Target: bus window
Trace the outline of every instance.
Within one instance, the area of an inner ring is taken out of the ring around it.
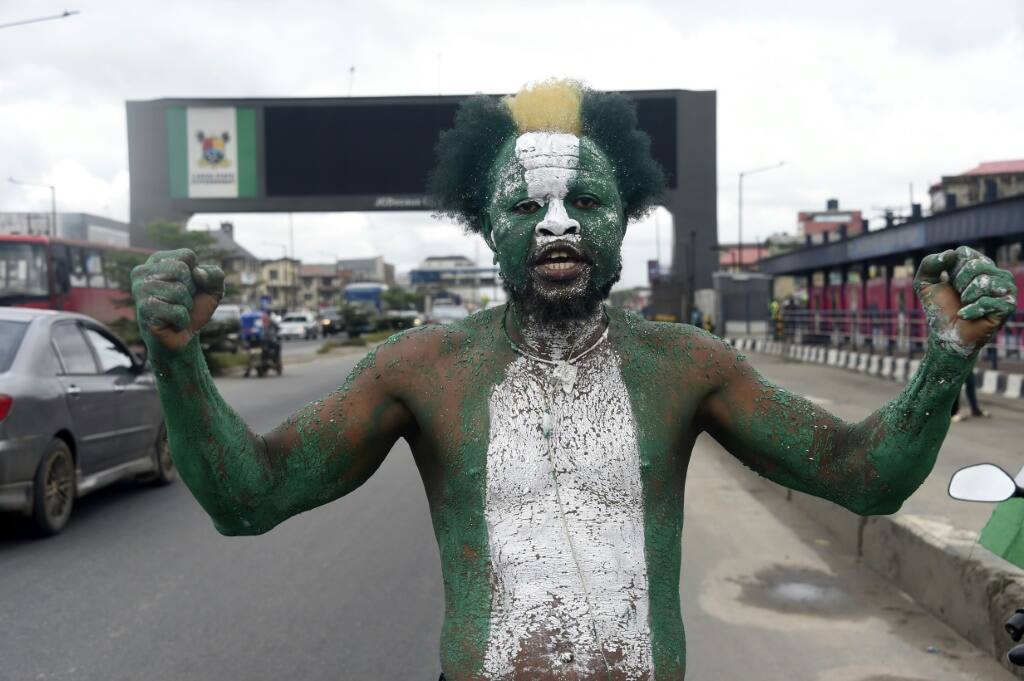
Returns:
[[[69,292],[71,286],[69,277],[70,267],[69,247],[62,244],[51,244],[51,255],[54,268],[54,281],[56,288],[56,293],[61,294]]]
[[[90,288],[105,288],[105,282],[101,253],[98,251],[91,250],[86,252],[86,271],[88,274],[88,284]]]
[[[0,299],[5,298],[25,296],[34,296],[45,297],[49,295],[45,251],[43,245],[35,244],[7,242],[0,244]]]
[[[72,287],[78,288],[87,286],[88,282],[86,274],[84,249],[78,247],[71,247],[71,259],[70,282]]]

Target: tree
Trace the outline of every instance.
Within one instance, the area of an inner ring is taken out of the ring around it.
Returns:
[[[152,242],[156,244],[158,250],[172,250],[186,248],[193,250],[201,263],[220,263],[225,253],[216,248],[216,239],[206,231],[190,231],[182,224],[165,221],[158,221],[147,225],[146,230]],[[145,262],[148,256],[144,253],[108,251],[104,258],[104,271],[108,281],[126,295],[115,299],[114,304],[119,308],[133,308],[135,303],[131,295],[131,272],[133,268]],[[111,325],[127,342],[133,344],[141,342],[137,326],[133,318],[126,316]]]
[[[200,263],[220,263],[225,254],[215,247],[217,242],[215,238],[206,231],[187,230],[184,225],[175,222],[163,221],[157,221],[147,225],[146,230],[152,242],[156,244],[159,250],[173,250],[186,248],[195,252]]]
[[[414,309],[418,311],[422,312],[424,308],[424,294],[415,292],[408,291],[400,287],[392,286],[381,293],[381,300],[384,310],[390,310],[405,311]]]

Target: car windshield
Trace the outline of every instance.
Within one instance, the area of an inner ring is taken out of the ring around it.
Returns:
[[[48,292],[48,281],[45,250],[41,244],[16,243],[0,243],[0,299],[15,296],[46,296]]]
[[[216,309],[212,316],[212,320],[220,321],[235,320],[239,319],[240,315],[238,308],[230,308],[232,307],[225,308],[221,307]]]
[[[28,325],[26,322],[4,321],[0,321],[0,372],[6,372],[10,367],[20,345]]]
[[[438,319],[450,319],[455,320],[462,319],[468,316],[468,312],[467,308],[460,306],[436,306],[433,311],[433,316]]]
[[[307,321],[307,318],[305,316],[297,315],[286,316],[283,320],[285,322],[301,322],[303,323]]]

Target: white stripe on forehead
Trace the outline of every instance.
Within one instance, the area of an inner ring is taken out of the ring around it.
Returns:
[[[550,198],[564,199],[568,191],[568,185],[577,175],[579,164],[579,152],[580,140],[576,135],[565,133],[543,132],[527,132],[517,138],[515,151],[517,158],[524,169],[529,197],[545,201]]]

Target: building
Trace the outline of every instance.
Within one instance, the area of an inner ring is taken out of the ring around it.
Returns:
[[[54,216],[49,212],[10,212],[0,214],[0,234],[37,234],[124,247],[129,246],[129,227],[128,223],[86,213],[56,213],[56,231],[53,226]]]
[[[798,232],[804,239],[806,245],[811,245],[829,242],[859,235],[868,231],[867,221],[863,218],[861,210],[840,210],[838,199],[827,199],[825,211],[802,211],[798,213]]]
[[[282,257],[261,262],[262,295],[269,297],[270,301],[269,305],[272,310],[285,311],[299,308],[300,277],[299,270],[302,263],[297,259]]]
[[[221,267],[225,274],[226,302],[258,307],[260,294],[261,264],[260,260],[234,240],[234,224],[226,221],[221,223],[219,230],[208,230],[207,234],[215,240],[212,248],[221,253]]]
[[[348,280],[345,270],[340,270],[336,264],[303,264],[299,266],[299,275],[301,287],[300,291],[302,307],[314,310],[330,307],[338,307],[342,301],[342,291]]]
[[[368,258],[339,259],[337,263],[338,269],[346,271],[351,282],[378,282],[393,285],[395,281],[395,273],[393,265],[384,261],[382,256]]]
[[[748,243],[741,246],[737,244],[719,244],[719,271],[735,271],[756,270],[758,261],[770,254],[767,245],[756,243]]]
[[[504,302],[505,297],[497,266],[479,267],[469,258],[459,255],[448,255],[444,256],[430,256],[423,260],[419,267],[410,272],[410,284],[417,291],[426,295],[432,300],[440,298],[451,298],[471,308],[479,308],[495,302]]]
[[[945,211],[1024,194],[1024,159],[1018,160],[983,162],[976,167],[959,175],[943,176],[940,182],[930,187],[931,209],[933,214]]]
[[[764,259],[759,264],[762,272],[776,276],[794,276],[807,293],[808,312],[804,318],[812,325],[807,333],[824,334],[833,343],[869,344],[877,348],[920,351],[927,342],[926,321],[914,288],[914,277],[923,257],[962,245],[973,247],[1013,273],[1019,290],[1024,288],[1024,198],[1023,194],[950,210],[946,210],[847,239],[808,247]],[[1018,324],[1016,318],[999,332],[994,345],[996,353],[1016,353],[1019,357],[1024,344],[1024,325]],[[865,325],[847,323],[858,315],[871,321]]]

